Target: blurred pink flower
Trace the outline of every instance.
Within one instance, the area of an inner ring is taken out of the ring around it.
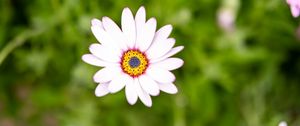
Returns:
[[[287,0],[287,2],[290,6],[291,12],[293,16],[294,17],[298,17],[300,14],[300,0]]]
[[[234,12],[232,10],[228,9],[222,9],[218,12],[217,16],[218,22],[219,27],[220,27],[224,30],[228,32],[230,32],[234,31],[235,19],[236,18]]]
[[[225,32],[230,33],[235,31],[235,24],[237,16],[238,11],[240,6],[240,4],[239,0],[222,0],[220,7],[217,12],[217,22],[220,28],[225,31]]]

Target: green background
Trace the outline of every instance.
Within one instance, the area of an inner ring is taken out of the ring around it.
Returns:
[[[128,1],[116,0],[11,0],[0,0],[0,126],[119,126],[123,125],[140,126],[277,126],[280,121],[286,120],[290,126],[300,126],[300,33],[296,33],[300,18],[292,18],[288,4],[283,0],[232,0],[237,3],[235,31],[227,32],[219,27],[217,21],[217,12],[225,3],[219,0],[161,0],[145,1],[132,0]],[[106,16],[111,17],[116,23],[120,24],[122,9],[127,6],[135,13],[141,5],[146,6],[147,18],[156,17],[159,27],[168,24],[173,24],[172,36],[177,40],[176,45],[182,45],[186,48],[176,56],[182,58],[185,62],[183,67],[174,71],[177,78],[176,82],[179,92],[175,95],[162,93],[157,97],[152,97],[153,104],[151,108],[146,107],[139,101],[133,107],[126,102],[124,91],[99,98],[94,95],[94,91],[97,84],[93,82],[92,76],[100,68],[84,63],[81,59],[82,54],[89,53],[88,48],[90,44],[97,42],[90,29],[90,22],[91,18]]]

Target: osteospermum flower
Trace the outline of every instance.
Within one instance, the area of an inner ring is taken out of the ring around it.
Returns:
[[[300,0],[287,0],[287,2],[290,6],[291,14],[292,12],[293,17],[298,17],[300,14]]]
[[[159,96],[160,90],[170,94],[174,94],[177,93],[177,87],[174,85],[175,77],[170,71],[178,68],[183,65],[183,60],[176,58],[169,58],[172,56],[182,50],[184,46],[173,47],[175,43],[175,38],[168,38],[172,30],[172,25],[165,25],[156,32],[156,18],[151,18],[146,21],[146,15],[144,7],[140,7],[135,17],[134,18],[129,8],[123,9],[121,23],[121,30],[117,24],[108,17],[103,17],[101,21],[97,19],[93,19],[91,29],[94,35],[99,42],[91,45],[89,49],[92,54],[86,54],[82,56],[82,60],[92,65],[103,67],[105,67],[95,73],[93,78],[95,82],[99,83],[95,91],[96,96],[100,97],[110,93],[115,93],[121,90],[125,87],[125,92],[127,100],[131,105],[135,104],[138,98],[148,107],[152,106],[152,101],[150,96]]]

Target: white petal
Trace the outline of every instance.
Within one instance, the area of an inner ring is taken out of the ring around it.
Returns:
[[[174,74],[167,70],[156,67],[149,67],[146,72],[146,74],[150,76],[151,78],[160,83],[168,83],[173,82],[175,81],[175,77]]]
[[[119,74],[115,75],[115,76],[109,84],[108,89],[111,93],[115,93],[119,91],[124,88],[125,84],[126,76],[124,73],[120,72]]]
[[[151,60],[150,59],[150,63],[154,63],[165,59],[170,57],[176,54],[181,51],[184,47],[183,46],[179,46],[174,48],[173,48],[167,53],[163,56],[159,58]]]
[[[149,94],[153,96],[155,96],[159,95],[159,88],[157,82],[156,82],[151,78],[146,75],[142,75],[138,78],[140,83],[140,84],[143,90],[147,92]]]
[[[111,38],[110,38],[108,33],[103,29],[102,24],[100,28],[100,25],[93,25],[92,24],[91,29],[94,35],[98,41],[99,42],[102,44],[109,45],[114,42],[113,41]]]
[[[139,8],[136,14],[135,19],[136,23],[140,22],[141,23],[145,23],[146,19],[146,12],[144,7],[143,6]]]
[[[103,25],[106,31],[109,31],[113,33],[121,32],[121,30],[118,26],[113,20],[108,17],[104,17],[102,18],[103,24]]]
[[[158,85],[161,91],[171,94],[176,94],[178,91],[177,87],[172,83],[165,83],[163,84],[161,83]]]
[[[183,61],[182,59],[176,58],[168,58],[164,60],[150,65],[153,66],[168,70],[173,70],[177,69],[182,66],[184,62]]]
[[[156,27],[156,19],[154,18],[149,19],[146,23],[147,24],[141,25],[137,25],[137,35],[136,46],[139,50],[143,52],[147,50],[151,44],[154,38]]]
[[[91,20],[91,22],[92,26],[96,26],[102,28],[103,30],[103,26],[101,21],[95,18]]]
[[[103,67],[108,65],[108,63],[104,61],[101,60],[95,56],[91,54],[86,54],[82,56],[82,60],[87,63],[92,65],[97,66]]]
[[[151,107],[152,105],[152,100],[149,94],[144,91],[141,87],[139,80],[136,78],[135,77],[134,82],[135,89],[139,97],[139,98],[142,102],[142,103],[148,107]]]
[[[162,40],[167,39],[170,34],[172,30],[172,26],[170,25],[166,25],[161,28],[155,33],[154,42],[158,42]]]
[[[115,63],[120,61],[120,54],[121,54],[120,50],[115,50],[109,47],[98,44],[91,44],[89,48],[90,52],[97,57],[105,61],[111,62],[115,62]]]
[[[110,34],[104,30],[105,29],[98,27],[100,26],[92,26],[91,28],[94,35],[98,41],[100,43],[105,46],[113,49],[114,50],[116,51],[114,52],[120,53],[121,51],[119,44],[115,39],[112,38],[116,37],[112,34]]]
[[[136,32],[136,41],[135,45],[136,47],[134,48],[138,48],[141,43],[142,43],[141,40],[143,39],[144,35],[145,28],[146,16],[145,8],[144,7],[140,7],[136,14],[135,18]]]
[[[163,40],[165,41],[161,41],[153,43],[152,43],[151,47],[146,51],[147,58],[152,59],[156,59],[164,55],[171,50],[175,43],[175,39],[171,38],[167,39]]]
[[[103,21],[103,25],[108,34],[110,35],[113,40],[118,46],[120,48],[124,50],[128,48],[127,47],[125,41],[125,37],[122,32],[118,25],[112,20],[108,17],[103,17],[102,20]]]
[[[93,77],[94,81],[100,83],[105,83],[111,81],[116,74],[120,74],[118,73],[121,72],[120,68],[116,67],[106,67],[104,68],[100,69],[102,70],[97,71]]]
[[[133,78],[131,78],[126,81],[128,81],[126,85],[125,90],[126,98],[129,104],[133,105],[134,104],[137,102],[138,96],[135,89]]]
[[[97,97],[101,97],[104,96],[109,93],[108,88],[108,83],[101,83],[103,84],[98,84],[98,85],[95,90],[95,94]]]
[[[136,28],[134,19],[132,13],[129,8],[124,8],[122,14],[122,19],[121,23],[122,27],[122,30],[126,38],[127,43],[126,41],[128,47],[131,48],[133,48],[135,44],[136,36]]]

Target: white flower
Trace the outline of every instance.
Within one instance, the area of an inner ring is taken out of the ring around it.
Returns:
[[[288,126],[286,122],[285,121],[281,121],[278,125],[279,126]]]
[[[172,30],[172,25],[165,25],[156,32],[156,18],[151,18],[146,22],[146,15],[144,7],[140,7],[135,17],[133,15],[129,8],[123,9],[121,23],[121,30],[117,24],[108,17],[103,17],[101,21],[97,19],[93,19],[91,29],[95,37],[100,43],[90,45],[89,49],[92,54],[86,54],[82,56],[82,60],[92,65],[103,67],[105,67],[95,73],[93,78],[95,82],[99,83],[95,91],[96,96],[100,97],[110,93],[115,93],[121,90],[125,87],[125,92],[127,100],[131,105],[135,104],[138,98],[148,107],[152,107],[152,101],[150,96],[155,96],[159,95],[160,90],[170,94],[174,94],[177,93],[177,89],[174,84],[175,78],[174,74],[169,71],[174,70],[183,65],[183,60],[176,58],[169,58],[183,49],[183,46],[173,47],[175,43],[175,38],[168,38]]]

